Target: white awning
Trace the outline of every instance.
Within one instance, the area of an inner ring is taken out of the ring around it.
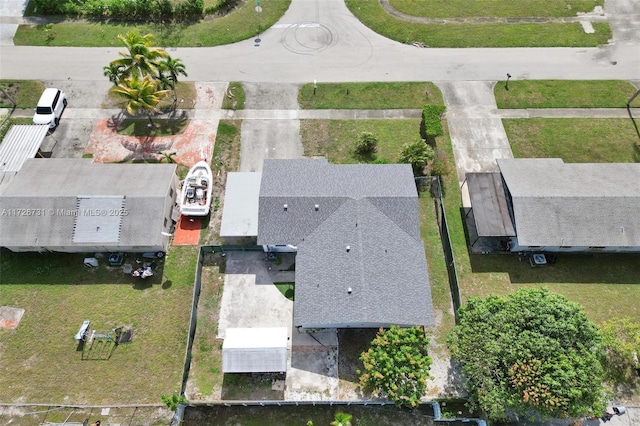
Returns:
[[[223,373],[270,372],[285,372],[287,368],[288,331],[286,327],[279,327],[275,328],[230,328],[226,330],[223,346]]]

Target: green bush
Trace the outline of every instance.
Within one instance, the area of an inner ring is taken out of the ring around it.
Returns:
[[[441,117],[445,110],[445,107],[441,105],[424,105],[422,111],[421,134],[424,139],[434,138],[443,134],[443,130],[441,121]]]
[[[363,156],[369,156],[377,152],[378,137],[376,134],[369,132],[362,132],[359,136],[355,143],[355,150],[356,154]]]
[[[424,169],[428,163],[434,159],[435,153],[432,147],[425,142],[422,138],[412,143],[404,144],[401,153],[399,160],[399,163],[407,163],[412,165],[414,175],[419,176],[424,175]]]
[[[414,407],[418,405],[426,389],[426,382],[430,377],[429,372],[432,361],[427,352],[428,340],[420,327],[404,328],[394,326],[386,330],[380,329],[367,351],[361,354],[360,359],[363,363],[364,371],[358,371],[361,386],[365,389],[376,391],[388,396],[399,406]]]

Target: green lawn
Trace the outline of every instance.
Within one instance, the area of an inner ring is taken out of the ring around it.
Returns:
[[[619,162],[624,163],[635,162],[640,159],[637,149],[640,140],[631,119],[582,119],[578,118],[538,119],[530,118],[528,119],[504,119],[503,123],[515,157],[526,158],[561,158],[566,162],[606,162],[610,163]]]
[[[390,4],[397,10],[411,16],[435,18],[499,17],[503,18],[534,17],[568,17],[575,16],[579,12],[591,12],[595,6],[604,6],[604,0],[533,0],[521,1],[497,0],[390,0]]]
[[[0,92],[0,108],[13,108],[12,98],[15,103],[17,108],[35,108],[36,105],[45,87],[40,81],[4,80],[0,80],[0,87],[3,89]]]
[[[166,47],[199,47],[223,45],[247,39],[272,26],[288,9],[291,0],[263,0],[262,11],[259,15],[255,10],[255,3],[247,0],[238,8],[224,17],[204,19],[195,24],[138,24],[83,22],[68,22],[45,25],[20,25],[14,39],[14,45],[103,47],[120,46],[116,36],[137,28],[141,34],[154,33],[156,45]]]
[[[152,123],[147,119],[138,118],[134,119],[125,119],[118,125],[117,134],[129,136],[144,137],[155,137],[170,136],[182,134],[188,125],[190,120],[186,119],[152,119]]]
[[[450,47],[454,48],[477,47],[591,47],[607,43],[611,36],[611,30],[608,23],[592,23],[595,34],[586,34],[578,22],[566,23],[481,23],[449,24],[427,24],[407,22],[388,14],[377,1],[345,0],[347,6],[358,19],[374,31],[388,38],[403,43],[411,43],[418,42],[430,47]]]
[[[379,137],[377,158],[396,162],[399,157],[402,145],[420,138],[419,128],[420,124],[419,118],[411,120],[301,120],[301,133],[305,156],[324,155],[333,163],[352,163],[367,162],[355,154],[353,146],[359,134],[364,131],[372,132]]]
[[[319,83],[314,91],[314,83],[309,83],[302,86],[298,95],[298,101],[302,109],[421,109],[423,105],[428,104],[444,105],[441,92],[433,83],[417,82],[395,82],[383,83],[374,82],[370,83]]]
[[[21,308],[26,311],[16,330],[0,329],[0,398],[3,402],[62,403],[70,399],[77,404],[105,404],[160,403],[160,396],[180,389],[195,269],[196,249],[192,247],[172,247],[152,278],[143,281],[124,274],[120,267],[108,268],[103,257],[99,268],[89,269],[83,266],[83,254],[35,253],[13,253],[3,249],[0,255],[0,305]],[[84,319],[91,319],[91,328],[100,333],[106,333],[119,326],[133,326],[133,342],[110,348],[109,344],[95,343],[92,349],[81,351],[73,337]]]
[[[554,80],[510,80],[507,87],[505,81],[498,82],[493,89],[498,108],[510,109],[527,108],[625,108],[628,100],[636,93],[637,89],[629,81],[599,80],[574,81]],[[640,97],[633,102],[633,106],[640,105]]]

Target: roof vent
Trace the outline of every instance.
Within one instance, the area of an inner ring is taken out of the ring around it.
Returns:
[[[346,251],[349,252],[350,252],[351,247],[350,246],[346,246]]]
[[[350,294],[352,293],[352,289],[350,286],[347,291],[349,295]]]
[[[319,205],[317,204],[316,203],[314,207],[316,212],[317,211],[319,210]]]
[[[288,209],[288,204],[284,204],[283,207],[284,211],[287,211]]]

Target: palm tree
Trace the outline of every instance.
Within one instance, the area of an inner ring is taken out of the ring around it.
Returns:
[[[145,110],[149,119],[151,125],[154,125],[150,114],[160,112],[157,107],[161,99],[168,95],[169,90],[161,90],[158,86],[158,81],[149,77],[139,78],[133,76],[122,81],[116,86],[111,89],[112,93],[116,94],[125,100],[124,107],[128,114],[135,115],[141,109]]]
[[[110,63],[110,65],[103,67],[103,73],[109,80],[111,82],[116,86],[119,82],[122,71],[120,67],[112,63]]]
[[[109,66],[120,68],[120,79],[131,77],[143,77],[148,75],[159,76],[158,66],[161,61],[169,56],[165,50],[157,47],[153,47],[153,34],[140,35],[137,31],[131,31],[124,35],[121,34],[116,37],[125,45],[127,51],[118,52],[122,57],[111,62]]]
[[[163,62],[158,63],[159,73],[159,77],[162,87],[165,88],[169,87],[173,90],[174,102],[177,98],[175,88],[178,81],[178,76],[181,75],[187,77],[186,69],[183,62],[179,59],[175,59],[168,55]]]

